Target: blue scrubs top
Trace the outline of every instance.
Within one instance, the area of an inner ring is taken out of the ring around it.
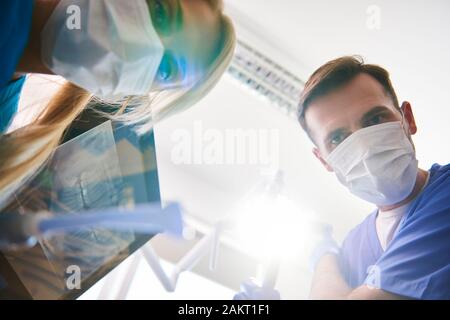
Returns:
[[[9,125],[13,117],[17,110],[17,105],[24,78],[15,81],[11,81],[15,72],[17,64],[27,43],[31,25],[33,4],[33,0],[2,0],[0,3],[0,93],[0,134],[4,132]]]
[[[20,94],[26,78],[25,76],[24,76],[14,81],[11,81],[8,85],[0,90],[0,134],[4,133],[8,128],[12,121],[17,111],[20,97]]]
[[[353,288],[365,284],[376,287],[395,294],[411,298],[422,299],[450,299],[450,164],[443,166],[435,164],[431,167],[429,181],[426,187],[413,202],[408,211],[403,217],[392,240],[383,252],[377,236],[375,222],[377,211],[373,212],[359,225],[350,232],[343,243],[339,259],[342,273],[348,284]]]

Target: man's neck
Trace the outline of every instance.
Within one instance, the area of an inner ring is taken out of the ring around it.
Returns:
[[[399,207],[404,205],[412,201],[422,190],[426,182],[428,174],[428,172],[422,169],[418,169],[417,177],[415,185],[410,195],[400,202],[397,203],[392,205],[384,206],[378,206],[379,211],[385,211],[392,210]]]

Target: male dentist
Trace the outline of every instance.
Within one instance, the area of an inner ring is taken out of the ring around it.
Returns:
[[[340,183],[356,196],[375,205],[375,210],[349,233],[340,247],[332,240],[331,234],[324,234],[323,240],[317,246],[311,258],[314,273],[310,295],[312,299],[450,299],[450,165],[441,166],[435,163],[429,170],[419,169],[412,137],[417,129],[410,103],[405,101],[400,105],[386,70],[379,66],[364,63],[361,58],[346,56],[328,62],[315,71],[306,83],[300,99],[298,117],[300,124],[314,144],[313,153],[328,171],[334,172]],[[272,289],[247,284],[235,299],[267,299],[278,297]]]

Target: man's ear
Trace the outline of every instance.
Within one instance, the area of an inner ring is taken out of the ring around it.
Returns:
[[[315,146],[312,150],[312,151],[315,156],[329,172],[333,172],[334,170],[329,165],[323,158],[320,152],[320,150],[316,147]]]
[[[404,103],[403,101],[401,108],[404,116],[404,120],[407,122],[409,130],[410,135],[414,135],[417,131],[417,127],[415,121],[414,114],[413,116],[412,108],[409,102],[405,101]]]

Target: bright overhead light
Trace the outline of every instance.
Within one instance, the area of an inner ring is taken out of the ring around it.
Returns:
[[[306,258],[312,248],[310,244],[314,243],[317,236],[313,222],[313,214],[309,212],[304,211],[283,195],[279,195],[274,197],[264,195],[258,196],[245,202],[236,214],[237,220],[237,234],[238,240],[243,249],[249,253],[261,258],[276,258],[289,259],[301,257]]]

